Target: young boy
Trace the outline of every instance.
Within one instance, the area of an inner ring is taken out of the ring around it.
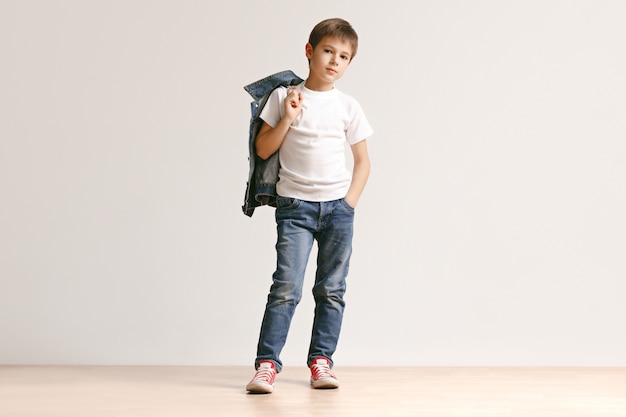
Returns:
[[[311,385],[315,388],[338,388],[339,382],[331,370],[342,321],[346,283],[352,245],[354,212],[369,175],[370,165],[366,142],[372,130],[358,102],[335,88],[334,83],[341,78],[357,52],[358,36],[349,23],[342,19],[328,19],[317,24],[311,32],[305,51],[309,64],[308,78],[299,85],[288,88],[280,87],[273,91],[261,114],[264,122],[257,136],[255,144],[257,154],[264,160],[279,150],[280,166],[275,215],[277,224],[277,263],[262,322],[255,363],[256,373],[246,387],[247,391],[255,393],[272,393],[276,375],[283,368],[279,356],[284,345],[295,309],[301,298],[305,269],[315,239],[318,245],[317,267],[314,285],[315,314],[307,363],[311,371]],[[345,167],[345,141],[350,145],[354,161],[352,173]]]

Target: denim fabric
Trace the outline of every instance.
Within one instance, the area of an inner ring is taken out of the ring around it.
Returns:
[[[277,151],[265,161],[256,155],[255,142],[256,137],[263,123],[259,116],[271,92],[280,86],[296,85],[304,81],[291,71],[287,70],[271,75],[243,87],[252,96],[251,109],[251,115],[249,129],[249,172],[242,210],[246,216],[252,217],[255,207],[263,205],[275,206],[276,192],[276,184],[278,180],[278,172],[280,168]]]
[[[262,359],[274,361],[278,372],[282,369],[280,354],[284,346],[295,309],[302,297],[302,290],[306,267],[314,241],[318,243],[317,269],[313,289],[315,304],[315,313],[309,351],[307,358],[307,366],[315,358],[321,356],[328,358],[331,364],[340,333],[345,303],[343,298],[346,288],[346,280],[352,248],[354,209],[342,199],[326,202],[309,202],[293,198],[277,197],[276,217],[278,236],[276,245],[277,263],[264,314],[257,350],[256,367]]]

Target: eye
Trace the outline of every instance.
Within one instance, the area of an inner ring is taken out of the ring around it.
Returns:
[[[343,55],[340,57],[344,60],[348,60],[350,58],[347,56]]]
[[[325,49],[324,52],[328,53],[332,53],[333,52],[329,49]]]

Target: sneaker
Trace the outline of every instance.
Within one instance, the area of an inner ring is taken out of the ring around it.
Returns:
[[[311,377],[310,381],[313,388],[320,389],[332,389],[340,387],[339,381],[331,370],[329,360],[323,357],[319,357],[314,359],[310,367],[311,373]]]
[[[246,390],[252,393],[272,393],[275,379],[277,372],[274,363],[271,361],[261,361],[255,374],[251,381],[246,385]]]

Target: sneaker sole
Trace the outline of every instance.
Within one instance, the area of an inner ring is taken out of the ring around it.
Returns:
[[[268,394],[273,392],[273,387],[272,385],[262,384],[253,384],[251,383],[246,386],[246,390],[250,393],[257,394]]]
[[[322,379],[315,381],[311,378],[311,386],[316,389],[335,389],[339,387],[339,381],[335,379],[329,378],[325,378],[327,379]]]

